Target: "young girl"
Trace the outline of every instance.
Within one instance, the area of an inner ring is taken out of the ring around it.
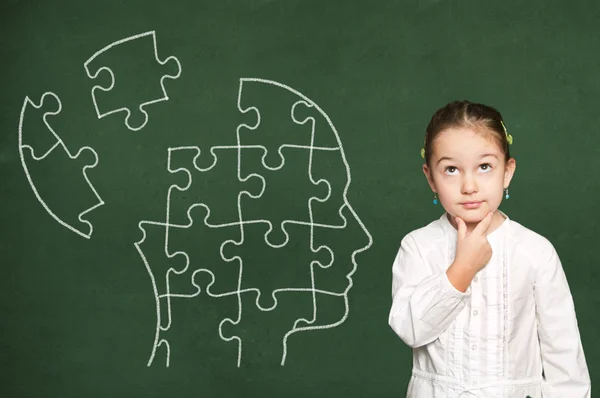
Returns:
[[[389,316],[389,324],[398,336],[413,349],[413,369],[406,397],[423,398],[486,397],[582,398],[591,396],[591,383],[582,346],[572,297],[558,254],[549,240],[511,219],[498,209],[505,189],[508,200],[508,188],[517,164],[508,152],[513,137],[507,133],[500,113],[491,107],[466,101],[450,103],[436,112],[428,125],[421,155],[426,159],[423,171],[431,188],[439,198],[445,212],[440,218],[406,235],[402,240],[392,268],[392,305]]]

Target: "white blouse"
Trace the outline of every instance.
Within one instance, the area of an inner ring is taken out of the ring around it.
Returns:
[[[439,219],[411,232],[403,238],[392,268],[392,305],[389,316],[389,324],[394,331],[413,351],[413,368],[407,394],[409,398],[499,397],[506,398],[585,398],[591,397],[591,383],[580,337],[573,300],[558,254],[549,240],[516,222],[499,210],[506,220],[487,236],[493,251],[490,261],[474,278],[464,294],[450,283],[445,272],[454,260],[456,252],[457,231],[450,223],[445,212]]]

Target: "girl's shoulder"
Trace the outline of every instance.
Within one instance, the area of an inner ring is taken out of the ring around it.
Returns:
[[[529,228],[514,220],[510,220],[510,224],[507,233],[508,242],[512,247],[516,246],[524,250],[538,254],[544,253],[554,249],[553,245],[550,240],[541,234]]]
[[[548,238],[537,232],[515,221],[512,221],[510,231],[507,235],[507,241],[508,249],[518,258],[527,258],[534,268],[543,267],[551,263],[556,261],[559,257],[554,245]]]

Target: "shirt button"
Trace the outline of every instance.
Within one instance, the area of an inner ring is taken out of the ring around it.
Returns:
[[[472,344],[471,349],[474,350],[476,349],[476,344]]]
[[[478,315],[478,311],[476,310],[474,310],[473,313],[474,316],[477,316]]]
[[[478,281],[478,277],[476,276],[474,276],[473,281],[476,282]]]
[[[477,381],[473,380],[475,381],[472,381],[473,386],[474,385],[477,385]]]

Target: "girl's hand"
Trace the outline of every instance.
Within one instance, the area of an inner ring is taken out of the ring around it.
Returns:
[[[475,273],[484,268],[491,258],[492,254],[492,249],[487,237],[488,232],[494,212],[490,212],[481,220],[470,234],[467,234],[467,228],[465,223],[460,217],[455,217],[458,228],[457,246],[455,262],[471,269]]]

